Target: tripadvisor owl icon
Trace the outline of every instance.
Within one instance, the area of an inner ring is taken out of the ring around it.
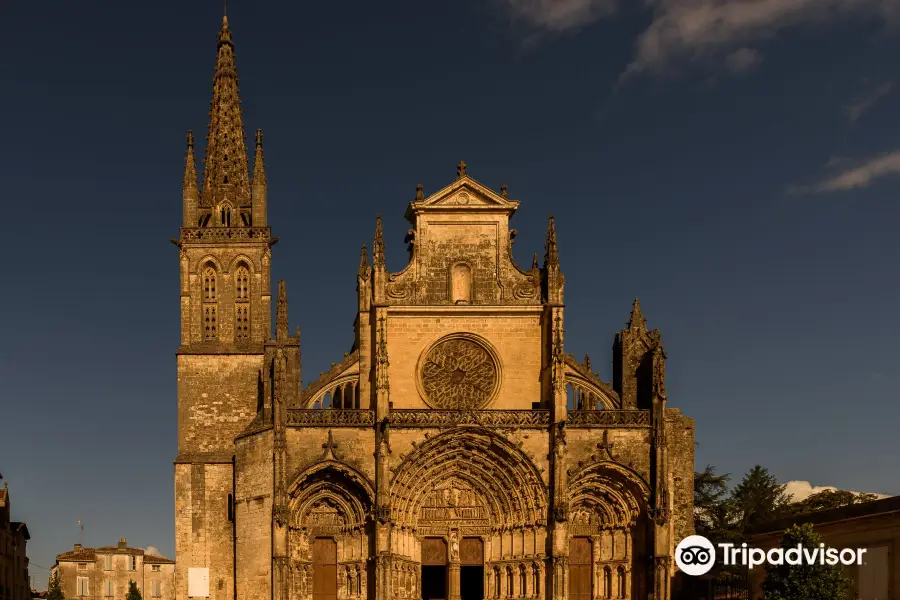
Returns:
[[[715,559],[715,549],[713,545],[707,538],[697,535],[692,535],[685,538],[678,544],[675,554],[675,561],[680,570],[688,575],[695,576],[703,575],[712,569]]]

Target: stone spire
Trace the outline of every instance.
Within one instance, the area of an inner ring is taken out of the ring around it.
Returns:
[[[548,229],[545,247],[544,268],[551,266],[559,267],[557,242],[554,218],[551,214],[549,218]]]
[[[261,227],[266,225],[267,202],[267,183],[263,153],[263,135],[261,129],[257,129],[256,134],[256,151],[255,155],[253,176],[251,189],[252,199],[251,224],[256,227]]]
[[[286,289],[286,285],[284,280],[278,281],[278,291],[276,309],[276,341],[285,341],[288,337],[288,299]]]
[[[190,129],[187,134],[187,145],[184,178],[183,183],[183,227],[196,227],[198,224],[199,191],[194,152],[194,137]]]
[[[209,128],[205,161],[202,199],[205,206],[216,206],[219,202],[228,199],[236,206],[250,206],[250,190],[248,164],[234,55],[234,47],[227,17],[223,16],[222,28],[219,33],[217,62],[215,70],[213,92],[209,117]]]
[[[646,322],[642,314],[638,298],[635,298],[633,304],[631,314],[627,325],[629,329],[633,328],[646,329]]]
[[[358,271],[358,276],[363,280],[368,279],[369,275],[369,266],[367,260],[367,249],[366,245],[362,245],[361,250],[360,261]]]
[[[380,214],[376,217],[376,229],[373,247],[373,265],[375,269],[384,270],[385,265],[384,245],[382,223],[382,218]]]

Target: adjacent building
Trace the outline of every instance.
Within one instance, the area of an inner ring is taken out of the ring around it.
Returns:
[[[377,218],[371,252],[363,245],[358,265],[348,265],[348,280],[357,282],[356,307],[346,353],[302,388],[300,336],[289,330],[286,285],[270,281],[275,238],[267,220],[268,197],[261,131],[255,136],[255,161],[251,172],[245,142],[231,30],[225,18],[220,31],[202,183],[197,178],[193,135],[188,136],[179,247],[181,338],[177,353],[178,451],[175,462],[176,599],[248,600],[543,599],[670,599],[676,542],[692,533],[694,421],[668,405],[663,344],[659,330],[649,329],[637,300],[624,329],[609,337],[615,351],[607,382],[586,357],[578,360],[566,351],[563,261],[551,216],[542,260],[520,266],[513,258],[514,231],[509,222],[520,206],[504,185],[495,191],[473,178],[462,162],[446,186],[427,195],[421,185],[395,208],[410,223],[403,250],[410,260],[398,273],[387,270],[386,255],[392,247]],[[312,267],[298,294],[324,294]],[[346,241],[337,204],[334,243]]]
[[[126,538],[120,538],[117,546],[90,548],[75,543],[73,550],[57,556],[53,573],[58,575],[63,593],[66,599],[103,600],[123,600],[128,591],[130,581],[135,581],[145,600],[175,600],[174,581],[175,561],[164,557],[149,555],[142,549],[128,547]]]
[[[900,495],[888,498],[811,513],[807,515],[790,517],[771,522],[758,527],[750,539],[750,545],[766,550],[778,547],[784,530],[794,524],[810,523],[826,545],[835,548],[866,549],[863,564],[846,567],[846,573],[852,579],[851,596],[854,600],[886,600],[900,597]],[[750,600],[756,600],[762,597],[762,583],[765,577],[764,569],[757,569],[751,572],[750,583]]]
[[[26,523],[11,520],[12,513],[8,486],[5,482],[3,487],[0,491],[0,600],[30,600],[31,592],[26,545],[30,537]]]

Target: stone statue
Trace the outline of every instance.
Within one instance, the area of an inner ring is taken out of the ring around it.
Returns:
[[[458,534],[456,530],[450,532],[449,540],[450,560],[452,562],[459,562],[459,543]]]

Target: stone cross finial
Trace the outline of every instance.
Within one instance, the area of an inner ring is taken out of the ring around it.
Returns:
[[[324,451],[323,457],[328,458],[329,456],[337,458],[336,451],[338,444],[334,441],[332,432],[330,429],[328,432],[328,437],[325,443],[321,444]]]
[[[460,161],[457,166],[457,177],[460,178],[466,176],[467,176],[467,171],[466,173],[467,166],[465,162],[464,161]]]

